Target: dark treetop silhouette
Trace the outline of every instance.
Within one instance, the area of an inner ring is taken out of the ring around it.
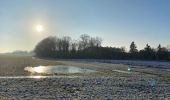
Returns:
[[[79,40],[72,40],[71,37],[66,36],[61,38],[59,38],[51,36],[44,39],[37,44],[34,50],[35,54],[37,57],[56,58],[62,58],[67,59],[65,58],[72,59],[70,58],[79,59],[126,59],[145,60],[170,60],[170,52],[166,49],[168,48],[163,47],[159,44],[158,48],[155,49],[150,47],[149,44],[146,44],[146,47],[143,49],[138,51],[137,48],[137,47],[134,41],[130,44],[130,48],[129,52],[125,52],[125,50],[124,48],[106,47],[101,47],[102,39],[98,37],[90,37],[90,36],[86,34],[82,34],[84,35],[81,35]]]

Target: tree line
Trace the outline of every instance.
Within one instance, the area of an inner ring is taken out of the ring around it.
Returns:
[[[130,45],[130,49],[128,53],[127,51],[126,53],[125,48],[121,47],[122,48],[110,47],[104,47],[100,44],[102,44],[102,39],[99,37],[90,37],[90,36],[86,34],[82,34],[79,38],[78,40],[74,40],[70,38],[72,37],[67,36],[61,37],[61,38],[53,36],[48,37],[39,42],[36,46],[34,50],[35,54],[35,56],[39,57],[54,58],[74,59],[125,59],[144,60],[170,60],[170,53],[167,48],[163,47],[159,44],[157,48],[150,48],[152,47],[148,44],[146,44],[146,46],[144,49],[140,50],[138,50],[136,45],[133,41]]]

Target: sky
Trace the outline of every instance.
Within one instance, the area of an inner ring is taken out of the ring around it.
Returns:
[[[10,52],[16,50],[33,50],[36,44],[41,40],[46,37],[51,36],[59,36],[57,37],[66,36],[70,36],[74,39],[76,39],[82,34],[87,34],[91,36],[95,36],[102,37],[103,41],[102,45],[105,46],[120,47],[124,46],[128,49],[131,42],[134,41],[139,49],[143,49],[147,43],[153,47],[157,47],[159,43],[163,46],[170,45],[170,1],[168,0],[0,0],[0,53],[6,52]],[[39,32],[35,29],[37,25],[43,25],[43,31]]]

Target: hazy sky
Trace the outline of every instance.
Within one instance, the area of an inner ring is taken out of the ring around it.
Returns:
[[[80,34],[88,34],[92,36],[98,36],[103,38],[103,46],[114,46],[118,47],[123,46],[129,48],[129,44],[133,41],[135,41],[139,49],[143,48],[147,42],[152,46],[155,47],[160,43],[164,46],[170,45],[170,0],[0,0],[0,52],[9,52],[15,50],[32,50],[37,43],[42,39],[50,35],[59,36],[63,36],[67,35],[73,38],[78,38]],[[44,28],[44,32],[40,33],[35,30],[36,25],[41,24]]]

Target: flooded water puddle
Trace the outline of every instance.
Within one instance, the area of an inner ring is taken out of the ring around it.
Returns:
[[[37,79],[50,78],[73,78],[82,77],[80,76],[0,76],[0,79]]]
[[[113,70],[111,71],[122,73],[128,73],[128,74],[132,72],[120,70]]]
[[[32,73],[38,73],[42,74],[40,73],[45,74],[67,74],[82,73],[90,73],[97,72],[95,70],[87,69],[88,68],[83,68],[72,66],[58,65],[56,66],[44,66],[30,67],[25,67],[24,70],[29,72]]]

